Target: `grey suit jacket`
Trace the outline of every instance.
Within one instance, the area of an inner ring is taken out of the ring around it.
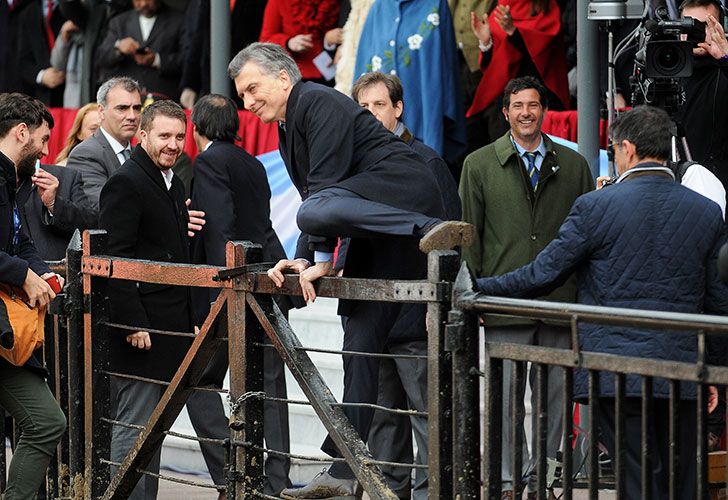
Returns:
[[[75,147],[71,152],[66,167],[78,170],[82,173],[84,191],[93,209],[98,211],[101,190],[108,179],[121,165],[111,146],[99,128],[93,135]]]

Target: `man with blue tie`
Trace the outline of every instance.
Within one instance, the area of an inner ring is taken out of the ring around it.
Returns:
[[[576,198],[595,186],[586,161],[580,154],[555,143],[540,130],[548,107],[547,91],[539,81],[532,77],[521,77],[510,81],[504,91],[503,112],[511,130],[494,142],[473,152],[465,159],[459,189],[463,211],[463,220],[474,225],[475,236],[473,245],[463,249],[463,257],[477,277],[497,275],[513,270],[529,262],[553,239]],[[511,362],[504,362],[504,415],[509,416],[503,419],[502,498],[520,498],[522,490],[521,477],[527,478],[528,498],[537,498],[535,477],[527,448],[523,420],[516,422],[511,418],[512,401],[515,397],[520,407],[524,407],[525,380],[514,394],[511,389]],[[536,320],[495,317],[488,315],[485,319],[485,340],[556,347],[569,347],[569,328]],[[561,373],[549,373],[547,405],[547,457],[555,457],[561,440],[562,396]],[[511,470],[512,425],[516,425],[523,441],[523,471],[516,474]],[[576,296],[575,277],[571,276],[561,287],[542,299],[574,303]]]

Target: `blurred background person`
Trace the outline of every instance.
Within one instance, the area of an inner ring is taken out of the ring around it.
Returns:
[[[329,50],[335,50],[337,44],[341,43],[340,35],[342,31],[337,26],[340,6],[338,0],[269,0],[266,6],[260,37],[260,42],[270,42],[278,44],[288,50],[301,72],[303,80],[313,81],[329,85],[333,84],[333,80],[327,81],[314,63],[314,59],[328,46]]]
[[[484,74],[467,115],[471,116],[481,113],[488,136],[485,142],[492,142],[508,131],[509,127],[502,112],[502,95],[507,83],[515,77],[534,76],[546,87],[550,110],[568,109],[570,101],[566,68],[565,49],[561,32],[561,13],[556,0],[503,0],[492,5],[481,18],[471,13],[472,30],[479,41],[481,53],[481,67]]]
[[[68,133],[66,144],[62,151],[58,154],[55,160],[55,165],[64,166],[67,164],[68,158],[71,152],[76,146],[89,137],[99,128],[101,121],[97,103],[89,103],[79,109],[74,120],[71,128]]]
[[[160,0],[133,0],[133,10],[122,13],[110,20],[106,36],[101,44],[96,50],[96,65],[103,79],[115,76],[127,76],[139,81],[144,92],[161,95],[175,100],[179,98],[179,81],[182,65],[182,44],[184,20],[182,13],[166,6]]]

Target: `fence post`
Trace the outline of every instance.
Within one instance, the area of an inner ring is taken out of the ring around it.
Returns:
[[[68,421],[75,424],[68,427],[69,451],[69,475],[71,483],[71,496],[77,499],[82,493],[83,487],[85,434],[83,426],[77,424],[83,421],[84,415],[84,302],[83,277],[81,266],[83,251],[80,232],[76,229],[66,251],[66,290],[65,313],[67,322],[68,408]]]
[[[452,353],[452,406],[455,432],[453,438],[453,498],[474,500],[481,498],[480,485],[480,470],[479,383],[479,334],[478,315],[458,310],[451,310],[448,317],[449,323],[446,327],[446,349]]]
[[[246,304],[246,292],[236,291],[230,298],[227,305],[228,319],[228,342],[230,369],[231,433],[231,445],[234,449],[236,467],[233,473],[234,492],[227,493],[230,500],[241,500],[250,496],[255,492],[262,493],[264,488],[263,459],[263,397],[263,350],[261,346],[264,333],[259,322]],[[228,242],[226,249],[226,267],[238,267],[263,261],[262,246],[247,242]],[[232,286],[239,284],[243,277],[235,277]],[[270,296],[258,298],[263,301],[272,300]]]
[[[451,498],[453,493],[452,466],[453,454],[452,391],[452,365],[451,354],[445,350],[445,327],[447,315],[451,306],[449,296],[441,301],[428,303],[427,319],[428,341],[428,428],[429,434],[428,463],[429,471],[428,498]],[[457,274],[460,259],[458,253],[453,251],[433,251],[428,254],[428,281],[435,283],[446,281],[453,282]]]
[[[94,436],[85,443],[85,499],[90,500],[100,497],[108,487],[110,473],[109,466],[102,461],[110,459],[111,426],[104,423],[99,419],[110,416],[110,378],[107,374],[109,367],[108,329],[107,324],[109,316],[106,278],[83,275],[84,300],[88,300],[88,308],[84,312],[84,376],[85,436]],[[102,230],[86,230],[83,236],[83,255],[103,255],[106,251],[106,232]]]

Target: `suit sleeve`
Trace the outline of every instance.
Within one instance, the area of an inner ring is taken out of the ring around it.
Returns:
[[[53,216],[48,219],[49,224],[63,231],[72,232],[77,228],[81,231],[98,227],[98,211],[92,207],[83,189],[83,184],[80,172],[69,170],[63,176],[59,176],[59,183],[69,183],[70,189],[64,189],[59,185],[59,190],[55,200],[55,204]]]
[[[100,228],[107,230],[107,251],[109,255],[127,258],[134,258],[137,244],[137,233],[142,214],[141,210],[142,202],[137,191],[129,180],[117,175],[111,178],[103,188],[100,199]],[[108,291],[111,304],[112,320],[143,329],[150,328],[150,323],[142,303],[136,283],[129,281],[113,280],[109,282]]]
[[[82,188],[91,207],[94,211],[99,211],[99,199],[102,188],[108,179],[105,168],[96,157],[86,154],[85,151],[79,151],[77,146],[71,153],[68,159],[67,168],[72,168],[80,171],[82,179]]]
[[[112,69],[122,61],[126,57],[116,50],[114,46],[116,41],[125,38],[122,28],[121,22],[127,18],[127,16],[121,15],[114,18],[109,22],[106,35],[102,42],[97,48],[95,54],[96,66],[107,71]]]
[[[718,260],[719,250],[726,241],[725,228],[721,228],[715,231],[716,235],[713,247],[706,268],[706,273],[705,284],[706,288],[703,307],[704,312],[709,314],[728,315],[728,287],[720,279],[718,269]],[[706,360],[709,364],[726,365],[728,358],[728,338],[724,335],[711,335],[707,337],[707,353]]]
[[[21,229],[17,255],[10,255],[0,250],[0,275],[2,278],[0,282],[9,284],[14,286],[21,287],[25,281],[28,268],[32,269],[36,274],[41,275],[50,272],[50,268],[38,255],[35,246],[25,231]]]
[[[484,294],[522,298],[535,298],[549,293],[563,284],[582,262],[587,259],[591,251],[591,245],[588,232],[585,228],[587,215],[591,211],[582,198],[578,198],[575,202],[569,215],[561,226],[558,236],[541,251],[534,261],[516,270],[497,277],[479,278],[477,282],[479,288]]]
[[[206,222],[201,232],[208,264],[224,266],[226,262],[225,251],[226,241],[236,240],[235,233],[235,219],[233,193],[230,187],[230,178],[226,171],[227,166],[224,162],[210,161],[204,154],[197,157],[194,170],[195,174],[195,181],[192,205],[196,210],[203,210],[207,215]]]
[[[462,201],[462,220],[473,225],[475,234],[472,246],[462,248],[463,258],[476,277],[482,276],[483,272],[482,266],[483,258],[482,254],[483,250],[484,216],[486,208],[481,185],[481,178],[471,155],[464,162],[459,189],[459,194]]]

